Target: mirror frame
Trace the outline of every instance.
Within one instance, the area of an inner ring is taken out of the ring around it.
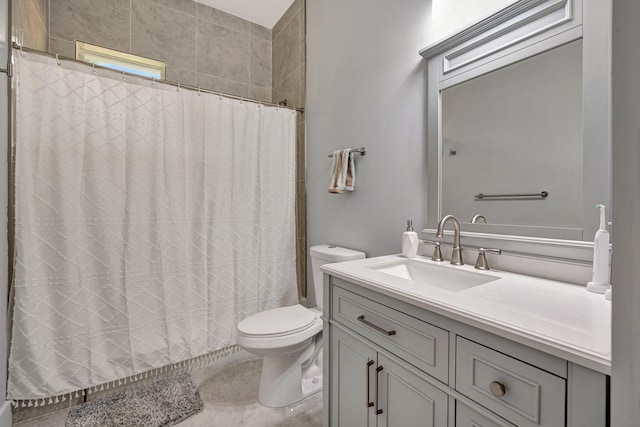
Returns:
[[[597,229],[598,215],[594,208],[595,204],[604,202],[608,206],[607,217],[611,217],[611,3],[603,0],[520,0],[491,16],[419,51],[428,62],[427,124],[428,128],[427,169],[428,183],[427,229],[422,231],[428,235],[434,234],[438,221],[442,216],[442,171],[441,92],[448,88],[565,44],[582,39],[583,51],[583,217],[581,223],[586,225],[585,230]],[[465,241],[477,246],[498,247],[520,253],[587,262],[591,262],[593,243],[589,241],[578,241],[500,234],[490,234],[463,230],[461,236],[466,236]],[[608,179],[602,180],[587,172],[596,166]]]

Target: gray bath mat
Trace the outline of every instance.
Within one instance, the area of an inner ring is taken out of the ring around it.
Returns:
[[[85,403],[71,410],[66,422],[66,427],[151,427],[170,426],[178,423],[202,410],[203,404],[195,385],[188,374],[184,374],[174,377],[160,380],[150,384],[129,389],[115,395]]]

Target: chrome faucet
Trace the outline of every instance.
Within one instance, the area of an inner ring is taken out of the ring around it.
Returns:
[[[451,264],[461,266],[459,265],[463,265],[462,254],[462,249],[460,245],[460,224],[456,217],[452,215],[445,215],[440,221],[438,225],[437,230],[436,237],[441,238],[443,237],[443,233],[444,227],[447,221],[451,220],[453,224],[454,230],[454,241],[452,255],[451,260]]]
[[[477,215],[474,215],[471,221],[472,225],[474,223],[487,223],[486,218],[484,215],[480,214],[475,214]]]

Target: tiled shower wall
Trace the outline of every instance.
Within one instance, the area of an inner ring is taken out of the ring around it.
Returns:
[[[75,41],[78,40],[166,62],[166,76],[168,80],[240,96],[268,101],[272,100],[271,45],[271,30],[213,8],[188,0],[14,0],[20,4],[39,3],[45,9],[48,2],[49,17],[48,48],[50,52],[70,57],[75,57]],[[25,34],[31,32],[31,14],[24,14],[18,23],[24,27]],[[44,50],[41,42],[34,46],[26,36],[24,45]]]
[[[306,0],[295,0],[272,29],[273,63],[273,102],[280,102],[286,100],[287,105],[301,107],[305,106],[306,68]],[[297,131],[296,190],[297,246],[297,270],[299,290],[301,295],[306,295],[307,266],[306,215],[306,160],[305,127],[305,114],[297,113]]]

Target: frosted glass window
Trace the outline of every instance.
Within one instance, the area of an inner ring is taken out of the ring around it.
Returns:
[[[165,79],[165,63],[163,62],[102,47],[83,42],[76,41],[76,59],[101,66],[130,74],[159,79]]]

